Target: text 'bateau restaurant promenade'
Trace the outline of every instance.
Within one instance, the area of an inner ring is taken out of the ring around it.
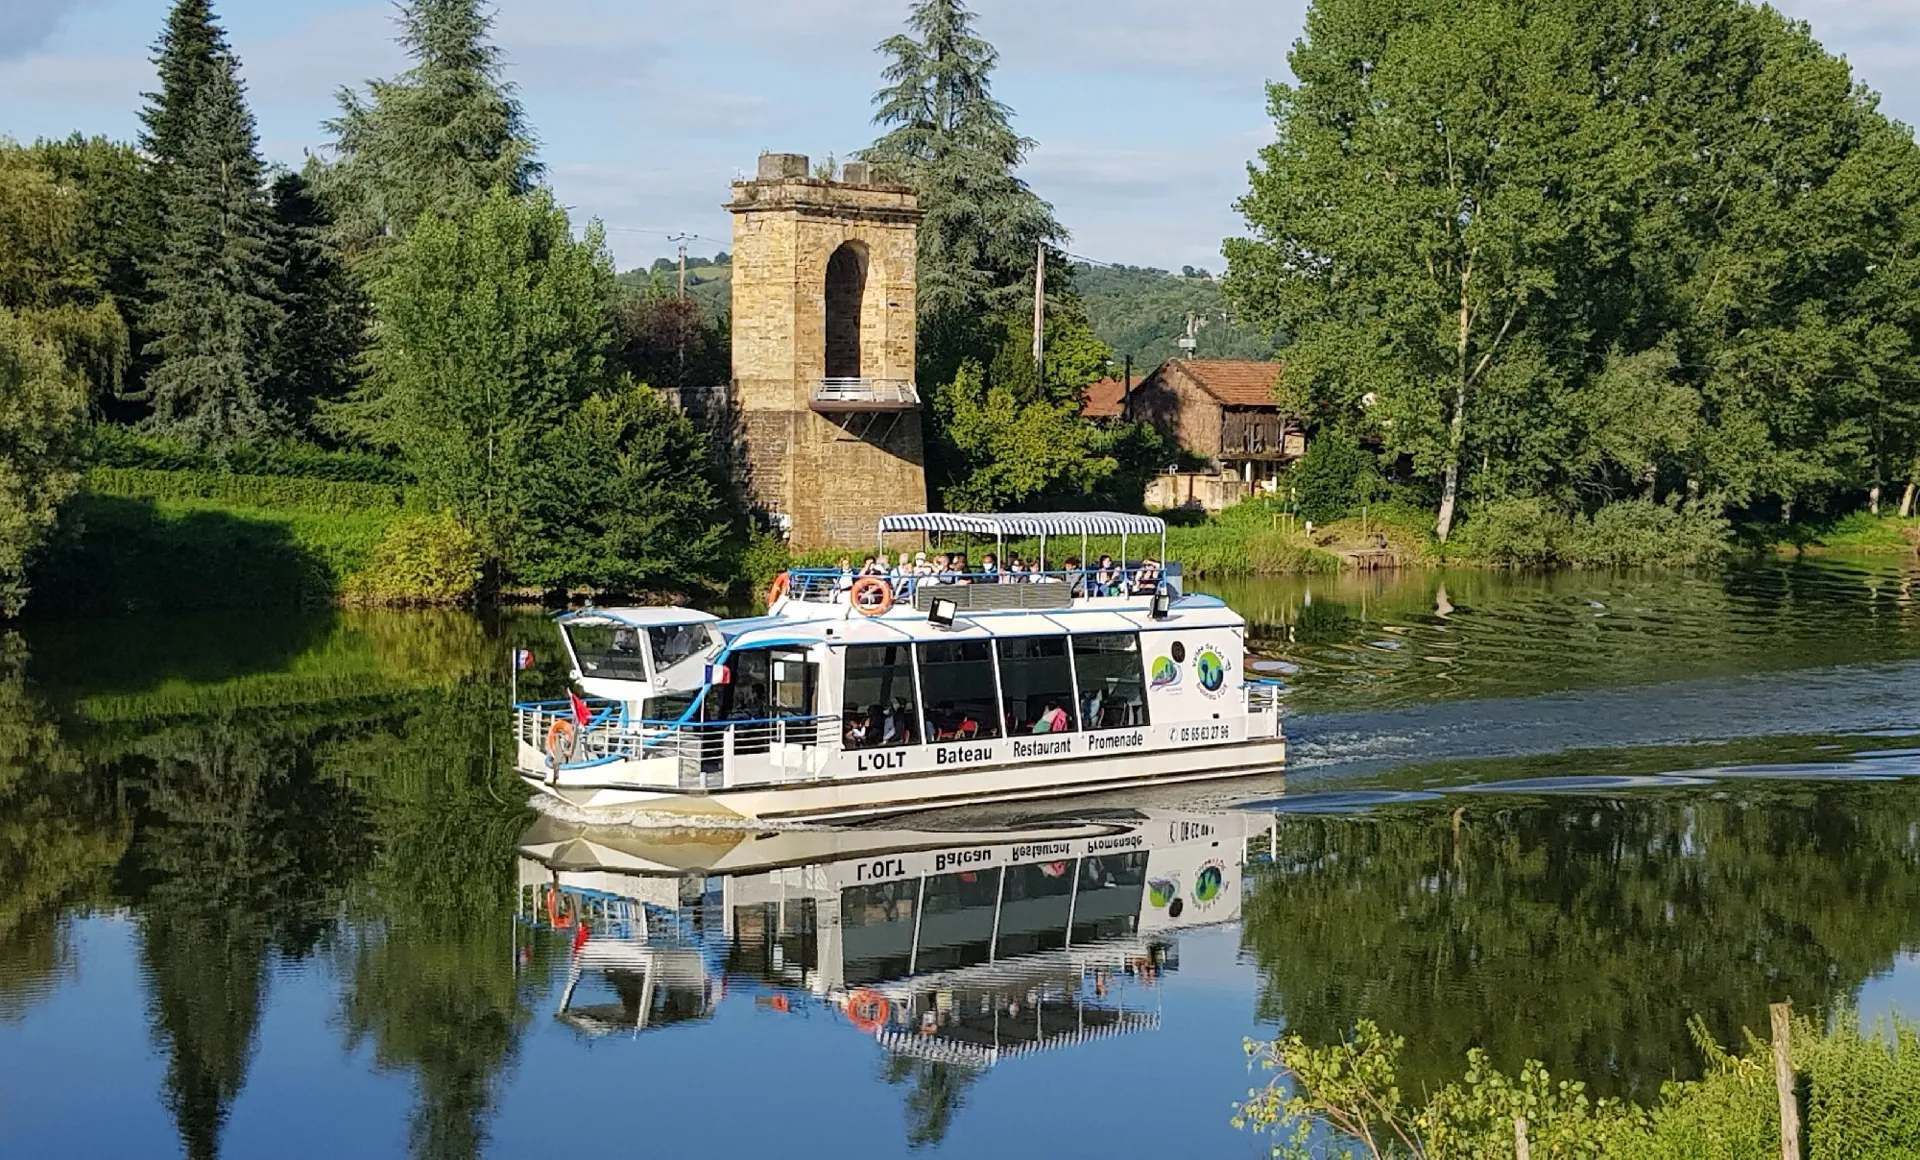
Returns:
[[[736,182],[727,209],[733,214],[731,392],[735,454],[755,503],[789,526],[790,542],[800,548],[863,542],[881,515],[927,510],[920,400],[915,383],[917,198],[908,186],[879,182],[864,163],[845,164],[840,181],[811,177],[803,154],[762,154],[755,180]]]

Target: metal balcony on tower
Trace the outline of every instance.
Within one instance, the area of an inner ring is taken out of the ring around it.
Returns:
[[[908,379],[862,378],[824,378],[815,383],[810,403],[812,409],[822,413],[911,411],[918,409],[920,402],[914,382]]]

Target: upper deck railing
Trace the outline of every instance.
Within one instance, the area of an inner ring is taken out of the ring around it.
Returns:
[[[846,603],[855,598],[855,585],[868,576],[883,582],[896,603],[907,603],[919,611],[928,611],[934,598],[952,599],[959,611],[969,611],[1066,608],[1075,600],[1153,596],[1163,585],[1177,595],[1183,591],[1180,565],[1139,563],[1102,567],[1012,572],[975,570],[961,571],[844,571],[832,568],[798,568],[788,572],[787,598],[816,603]],[[876,603],[880,596],[864,585],[861,595]]]
[[[864,378],[824,378],[815,385],[812,395],[812,408],[823,411],[863,411],[914,410],[920,402],[914,382],[909,379]]]

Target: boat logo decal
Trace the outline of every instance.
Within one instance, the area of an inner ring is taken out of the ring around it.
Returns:
[[[1178,900],[1180,884],[1177,876],[1170,875],[1166,877],[1153,878],[1149,880],[1149,900],[1155,909],[1165,909]]]
[[[1226,682],[1228,663],[1221,651],[1210,645],[1202,647],[1196,654],[1194,663],[1196,679],[1203,692],[1212,697],[1218,697],[1222,691]]]
[[[1181,670],[1178,663],[1171,657],[1164,656],[1156,658],[1153,662],[1150,684],[1154,688],[1168,688],[1179,685],[1181,677]]]
[[[1209,908],[1220,898],[1224,888],[1225,864],[1218,860],[1209,860],[1201,866],[1195,877],[1192,893],[1194,903],[1203,909]]]

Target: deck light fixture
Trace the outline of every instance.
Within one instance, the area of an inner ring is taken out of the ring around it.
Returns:
[[[953,628],[957,614],[957,603],[954,599],[937,597],[932,600],[927,619],[929,624],[942,628]]]
[[[1169,619],[1171,612],[1172,594],[1163,587],[1155,592],[1151,602],[1149,611],[1150,619],[1158,621]]]

